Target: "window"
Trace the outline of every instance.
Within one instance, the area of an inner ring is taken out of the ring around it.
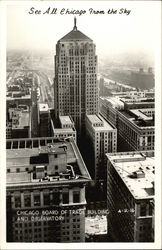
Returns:
[[[80,201],[80,192],[78,191],[74,191],[73,194],[73,203],[79,203]]]
[[[21,197],[19,196],[15,196],[15,208],[21,207]]]
[[[68,204],[69,202],[69,193],[68,192],[64,192],[62,195],[63,200],[62,198],[63,205],[64,204]]]
[[[34,194],[34,206],[40,206],[40,194]]]
[[[43,194],[44,200],[44,205],[50,205],[50,198],[49,193],[45,193]]]
[[[16,171],[17,173],[21,171],[20,170],[19,168],[16,168]]]
[[[58,166],[56,164],[55,169],[56,170],[58,170]]]
[[[10,173],[10,169],[7,169],[7,173]]]
[[[31,205],[31,196],[29,192],[28,194],[24,194],[24,206],[26,207],[30,207]]]
[[[55,205],[59,205],[60,203],[60,193],[58,192],[54,192],[53,195],[53,202]]]
[[[153,212],[153,208],[152,204],[149,204],[149,215],[151,216]]]
[[[146,216],[146,204],[141,204],[140,209],[140,216]]]

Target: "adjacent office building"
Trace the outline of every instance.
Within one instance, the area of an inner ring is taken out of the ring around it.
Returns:
[[[37,92],[37,88],[34,84],[33,77],[34,77],[33,73],[29,72],[29,74],[25,74],[20,71],[18,74],[18,77],[15,76],[14,80],[9,78],[7,82],[6,103],[6,115],[7,119],[6,120],[7,125],[6,128],[6,137],[9,138],[20,138],[33,136],[32,137],[38,136],[39,127],[38,126],[38,113],[37,96],[38,98]],[[29,132],[26,130],[30,130]],[[14,129],[13,127],[14,124]]]
[[[106,176],[106,165],[107,163],[105,154],[109,152],[116,152],[117,148],[117,129],[112,126],[100,115],[86,115],[86,128],[87,136],[89,137],[91,144],[93,152],[94,168],[94,179],[97,180],[105,180]]]
[[[85,186],[91,179],[76,144],[73,139],[63,142],[55,139],[45,138],[38,138],[29,140],[20,139],[20,141],[14,141],[17,146],[7,149],[7,185],[6,189],[7,193],[7,242],[85,242],[85,208],[86,204],[85,193]]]
[[[18,107],[20,105],[26,105],[30,107],[32,102],[31,100],[31,96],[30,92],[29,94],[22,94],[22,92],[16,92],[18,93],[12,92],[14,93],[10,92],[7,92],[6,95],[6,106],[7,110],[11,107]]]
[[[118,132],[121,139],[125,141],[127,145],[129,150],[154,150],[155,133],[154,124],[154,109],[149,108],[151,109],[134,109],[127,111],[120,111],[118,114]]]
[[[18,108],[9,108],[7,113],[6,130],[6,137],[7,139],[16,138],[27,138],[31,136],[31,115],[30,108],[26,105],[19,105]]]
[[[107,217],[108,223],[108,235],[112,237],[113,241],[118,242],[154,242],[154,222],[153,224],[154,216],[153,208],[154,200],[154,186],[155,170],[154,155],[153,151],[138,151],[136,152],[127,152],[107,154],[107,201],[108,209],[109,213]]]
[[[77,29],[76,22],[76,17],[74,20],[74,26],[73,30],[63,37],[58,41],[56,46],[55,67],[54,92],[55,110],[55,115],[57,119],[59,115],[60,116],[65,116],[70,114],[74,121],[79,137],[83,126],[84,127],[85,122],[85,114],[94,114],[98,113],[98,99],[99,93],[97,78],[97,64],[96,47],[92,40],[84,34]]]
[[[73,120],[72,120],[71,116],[59,116],[59,119],[56,120],[55,117],[52,121],[51,119],[51,132],[53,137],[58,139],[63,140],[70,137],[74,137],[73,138],[76,143],[76,131]]]
[[[141,97],[137,99],[131,99],[124,97],[125,98],[115,97],[106,98],[102,97],[104,98],[100,98],[100,111],[104,118],[117,128],[118,132],[118,150],[123,152],[123,146],[125,151],[140,150],[154,150],[154,118],[155,114],[154,105],[154,100],[150,99],[144,98],[146,100],[141,99]]]

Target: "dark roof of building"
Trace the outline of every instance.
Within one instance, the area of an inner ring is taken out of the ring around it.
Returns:
[[[60,41],[75,40],[87,40],[92,41],[92,39],[91,39],[84,34],[78,30],[73,30],[71,31],[59,40]]]
[[[81,32],[82,31],[77,30],[76,22],[76,18],[74,18],[74,27],[72,31],[71,31],[59,40],[60,41],[79,40],[87,40],[92,41],[92,39],[91,39]]]

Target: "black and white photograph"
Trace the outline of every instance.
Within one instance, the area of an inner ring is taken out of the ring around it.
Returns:
[[[1,237],[2,249],[77,249],[81,248],[124,249],[161,249],[161,77],[160,51],[161,1],[1,1],[1,19],[3,23],[3,36],[1,36],[2,67],[1,102],[1,161],[1,202],[2,209],[1,220]]]

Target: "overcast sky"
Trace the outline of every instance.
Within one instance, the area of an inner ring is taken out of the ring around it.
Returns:
[[[67,14],[61,15],[60,12],[63,8],[71,10],[86,10],[86,14],[80,16],[76,14],[77,20],[77,25],[78,29],[91,38],[96,44],[97,52],[99,55],[114,54],[129,52],[137,53],[144,52],[151,56],[154,56],[154,50],[156,47],[156,42],[157,36],[156,36],[160,15],[159,3],[152,1],[143,2],[127,1],[114,2],[107,1],[75,2],[63,1],[59,2],[53,1],[46,2],[40,1],[36,4],[31,1],[25,2],[25,5],[7,6],[7,49],[30,49],[34,50],[45,49],[55,51],[55,45],[57,41],[67,33],[71,31],[73,27],[74,14]],[[57,8],[57,14],[42,14],[44,12],[49,8]],[[89,14],[89,8],[96,10],[103,10],[105,14]],[[41,10],[41,14],[30,14],[28,13],[31,7]],[[119,14],[120,8],[131,10],[130,15],[123,14]],[[112,9],[117,10],[117,14],[106,14],[108,9]]]

